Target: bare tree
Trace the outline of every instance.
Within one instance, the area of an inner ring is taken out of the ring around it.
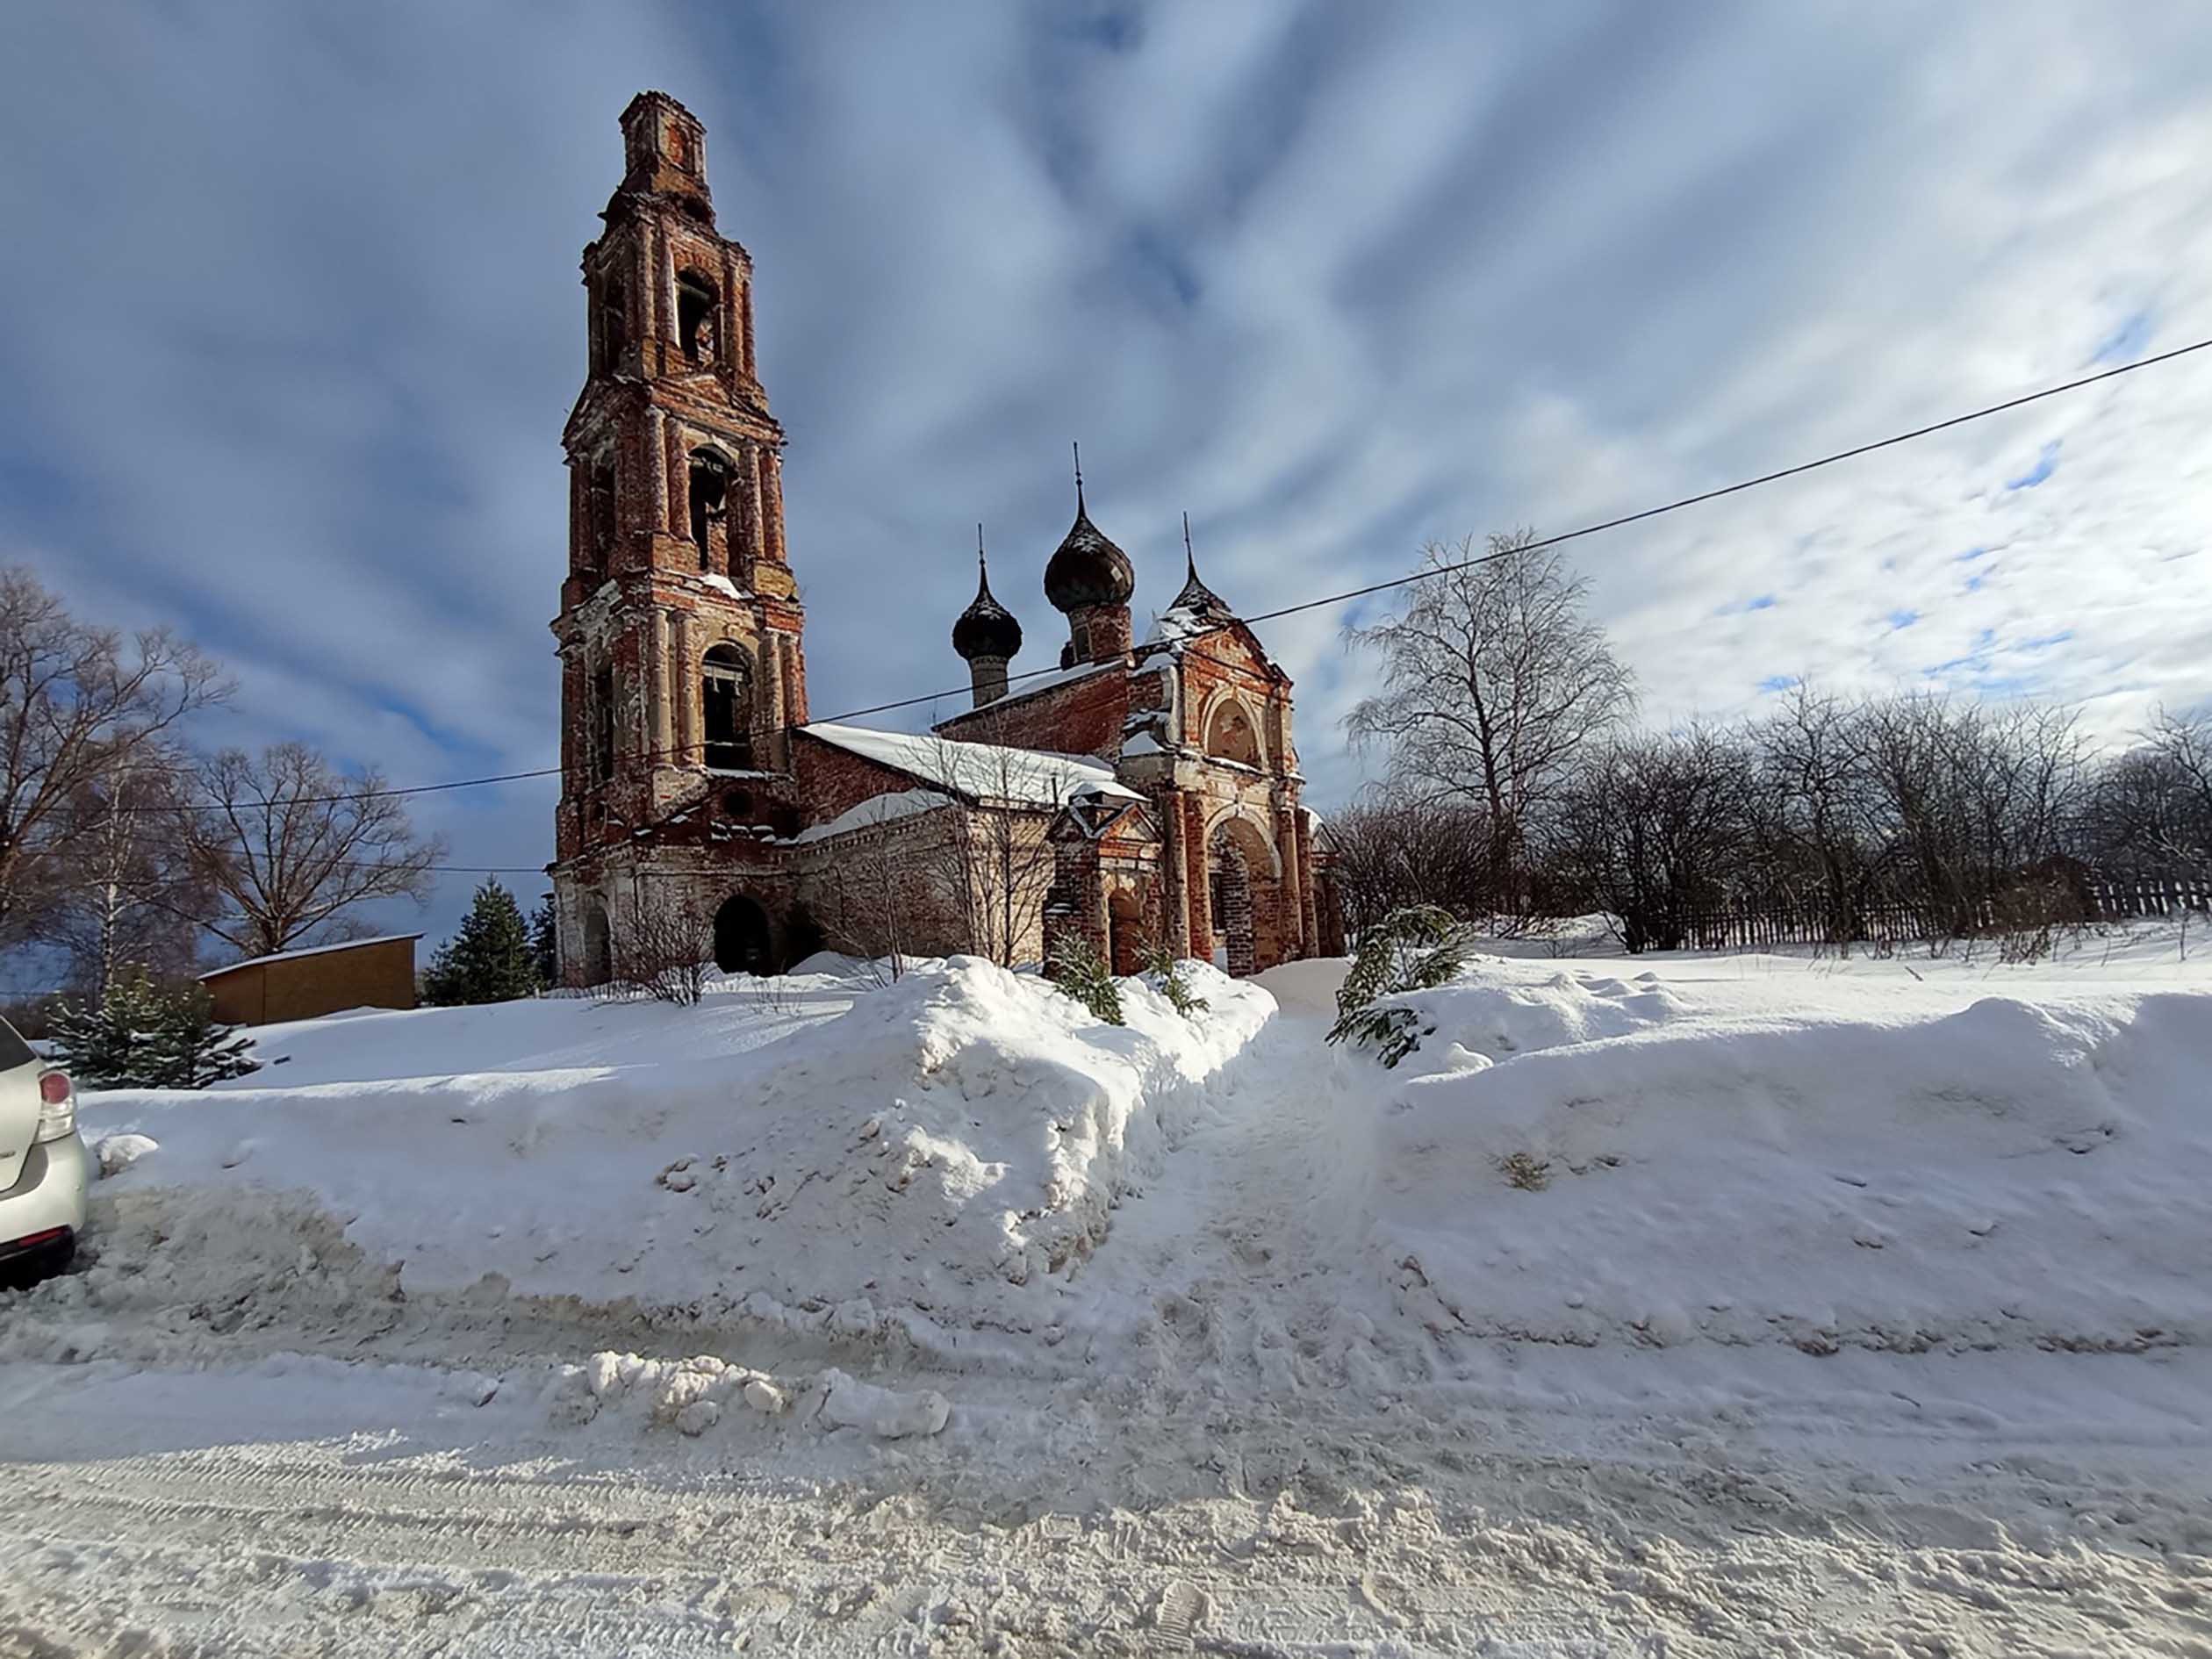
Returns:
[[[959,919],[966,949],[1006,966],[1042,956],[1043,917],[1055,874],[1056,855],[1048,833],[1053,818],[1068,800],[1059,763],[998,739],[1008,735],[987,722],[979,739],[938,739],[933,765],[939,779],[962,796],[962,808],[953,814],[950,832],[927,860],[928,875],[937,893]]]
[[[197,954],[198,936],[218,909],[216,894],[193,861],[179,828],[188,809],[181,780],[190,773],[172,750],[156,746],[117,765],[80,790],[68,808],[63,888],[49,937],[68,954],[72,986],[97,1007],[125,969],[135,966],[159,979],[189,973]]]
[[[909,915],[916,884],[926,879],[921,867],[938,861],[916,845],[909,821],[886,818],[844,840],[830,866],[818,911],[824,938],[837,950],[881,966],[884,976],[894,981],[902,977],[916,925]],[[936,812],[958,809],[949,796]]]
[[[1423,570],[1434,574],[1411,586],[1403,614],[1350,634],[1353,643],[1380,654],[1384,689],[1356,705],[1346,722],[1353,741],[1386,748],[1392,783],[1415,796],[1473,803],[1487,815],[1486,861],[1494,908],[1517,911],[1524,902],[1524,848],[1534,819],[1564,786],[1577,757],[1616,731],[1634,707],[1633,676],[1612,655],[1601,628],[1585,614],[1586,585],[1556,549],[1535,548],[1532,529],[1490,536],[1486,562],[1476,564],[1472,537],[1453,547],[1433,543],[1422,549]]]
[[[1580,886],[1618,920],[1628,952],[1678,949],[1692,942],[1692,923],[1699,912],[1725,900],[1752,830],[1751,804],[1756,790],[1754,764],[1748,745],[1737,737],[1695,727],[1681,734],[1619,740],[1583,772],[1563,800],[1556,819],[1560,856]]]
[[[49,921],[67,868],[76,856],[69,843],[93,827],[70,808],[103,789],[119,766],[168,765],[162,743],[190,714],[225,699],[231,688],[212,662],[163,629],[142,630],[126,646],[116,631],[80,623],[27,570],[0,570],[0,944],[35,937]]]
[[[220,751],[202,764],[199,782],[205,806],[190,820],[195,865],[222,896],[227,911],[210,930],[248,957],[285,951],[317,930],[344,927],[352,908],[374,900],[403,897],[426,902],[432,886],[431,868],[445,853],[442,838],[417,837],[401,800],[387,792],[382,776],[373,768],[341,774],[311,748],[289,742],[271,746],[256,758],[235,749]]]
[[[2212,712],[2185,718],[2163,710],[2135,746],[2112,759],[2101,770],[2088,806],[2089,839],[2104,864],[2140,870],[2177,866],[2199,875],[2212,868]]]
[[[1426,799],[1386,788],[1331,815],[1325,830],[1347,923],[1355,937],[1379,923],[1395,909],[1432,905],[1461,920],[1471,920],[1490,907],[1492,897],[1488,872],[1489,824],[1484,808],[1464,801]]]
[[[1801,682],[1790,693],[1782,709],[1754,733],[1759,757],[1759,837],[1768,897],[1808,897],[1821,919],[1822,937],[1843,945],[1863,936],[1864,915],[1876,890],[1878,855],[1866,824],[1869,788],[1855,708]]]

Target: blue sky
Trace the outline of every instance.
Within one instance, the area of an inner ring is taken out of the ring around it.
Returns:
[[[578,255],[621,169],[615,115],[637,89],[663,87],[703,117],[720,220],[756,257],[762,374],[790,438],[786,493],[819,712],[964,682],[945,632],[971,591],[973,524],[988,522],[996,590],[1029,629],[1022,669],[1048,664],[1056,637],[1037,579],[1070,514],[1066,441],[1082,440],[1095,515],[1137,561],[1139,610],[1173,594],[1185,509],[1210,585],[1251,610],[1403,571],[1423,542],[1526,524],[1555,531],[1791,463],[2212,331],[2212,12],[2149,4],[1963,8],[1243,4],[899,6],[169,4],[11,6],[1,17],[0,558],[29,562],[91,616],[178,624],[230,662],[241,690],[209,742],[300,736],[407,782],[546,765],[556,750],[551,616],[565,544],[558,430],[584,367]],[[2106,736],[2212,693],[2212,565],[2205,560],[2212,356],[1576,547],[1655,721],[1748,712],[1792,682],[2065,698]],[[1362,774],[1337,728],[1363,673],[1325,612],[1268,628],[1299,686],[1299,740],[1317,800],[1341,800]],[[417,812],[469,864],[536,865],[549,852],[549,786],[429,796]],[[422,924],[449,927],[470,882],[456,877]]]

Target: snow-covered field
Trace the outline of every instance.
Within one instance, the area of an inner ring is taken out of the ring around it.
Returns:
[[[262,1031],[262,1071],[205,1094],[90,1096],[83,1115],[110,1163],[79,1271],[0,1304],[0,1653],[922,1653],[2212,1655],[2212,970],[2143,930],[2075,943],[2058,962],[1597,955],[1595,940],[1506,944],[1416,1004],[1423,1045],[1397,1070],[1321,1042],[1341,964],[1299,964],[1243,985],[1194,966],[1209,1009],[1189,1020],[1131,980],[1126,1028],[1102,1026],[1037,980],[960,959],[883,984],[849,963],[778,981],[724,980],[697,1009],[571,1001],[338,1017]]]

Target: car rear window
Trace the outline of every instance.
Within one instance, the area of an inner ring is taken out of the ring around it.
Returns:
[[[0,1022],[0,1071],[11,1070],[37,1058],[33,1052],[14,1030],[4,1022]]]

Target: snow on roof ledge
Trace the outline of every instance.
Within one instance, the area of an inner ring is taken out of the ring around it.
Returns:
[[[248,959],[211,970],[196,976],[198,980],[205,980],[243,968],[375,945],[417,940],[424,937],[420,931],[344,941],[319,947],[307,947]]]
[[[808,735],[898,772],[977,800],[1009,800],[1040,805],[1060,805],[1081,792],[1138,800],[1142,798],[1119,783],[1110,766],[1094,758],[931,736],[900,733],[822,722],[800,729]]]

